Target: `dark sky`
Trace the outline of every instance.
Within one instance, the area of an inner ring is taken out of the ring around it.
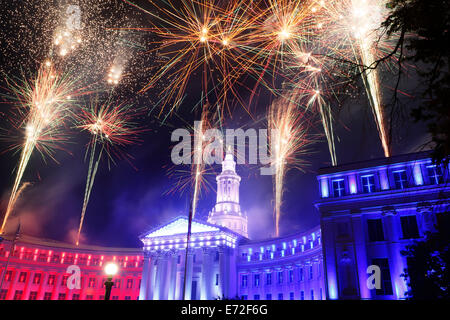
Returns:
[[[168,193],[177,181],[168,177],[171,147],[170,136],[173,129],[185,126],[200,118],[198,109],[191,113],[192,106],[198,102],[199,87],[194,76],[187,92],[187,97],[176,116],[169,118],[166,125],[160,126],[152,114],[141,119],[141,124],[149,130],[141,135],[142,142],[126,149],[132,157],[132,167],[127,161],[120,161],[109,169],[104,161],[97,174],[87,211],[83,231],[84,243],[112,246],[141,246],[137,235],[178,215],[188,214],[188,198],[186,193]],[[49,160],[45,161],[37,154],[33,154],[23,179],[33,183],[23,194],[9,223],[9,230],[14,229],[20,216],[24,234],[72,242],[80,217],[87,170],[87,164],[84,160],[86,136],[75,132],[72,141],[65,147],[69,152],[58,151],[55,156],[59,163]],[[311,228],[319,223],[318,214],[313,205],[318,198],[318,188],[315,177],[318,168],[330,165],[326,140],[322,138],[311,147],[313,152],[305,157],[310,164],[304,173],[293,169],[286,175],[286,190],[282,210],[281,233],[286,234]],[[383,155],[372,115],[362,89],[359,99],[347,99],[340,112],[336,114],[336,134],[339,140],[336,144],[338,163],[344,163],[382,157]],[[272,213],[273,209],[272,177],[260,176],[257,169],[238,165],[237,170],[242,177],[240,192],[242,210],[248,213],[250,236],[254,239],[263,238],[273,233]],[[42,28],[28,28],[29,34],[14,40],[13,45],[5,40],[14,36],[14,30],[19,24],[17,18],[4,19],[18,2],[12,0],[8,8],[3,7],[2,19],[10,28],[0,34],[2,42],[2,71],[8,75],[19,75],[19,69],[35,72],[36,62],[23,65],[24,61],[39,61],[46,53],[30,47],[30,40],[42,41]],[[393,135],[393,154],[399,154],[418,150],[426,140],[425,130],[421,124],[415,124],[408,118],[409,110],[419,101],[405,98],[402,112],[404,116],[395,120]],[[19,155],[8,152],[0,153],[1,176],[0,181],[1,211],[4,214]],[[138,89],[145,83],[146,75],[145,70],[136,81],[120,89],[121,98],[132,100],[140,107],[151,108],[155,100],[151,92],[136,99]],[[252,127],[252,120],[241,108],[236,107],[226,123],[226,128]],[[198,218],[206,217],[215,200],[215,188],[203,193],[199,203]],[[263,91],[253,105],[255,117],[262,117],[273,98]],[[144,26],[146,17],[130,6],[125,6],[121,14],[127,15],[127,23]],[[11,105],[3,102],[0,106],[1,125],[4,130],[7,125],[6,117]],[[151,47],[149,34],[144,33],[139,39],[139,43]],[[133,55],[129,60],[138,59],[141,64],[152,64],[151,60]],[[412,79],[403,84],[405,90],[413,90],[416,85]],[[29,8],[22,11],[26,23],[34,11]],[[5,141],[0,141],[0,150],[6,150],[10,144]],[[215,187],[215,178],[212,174],[208,179]],[[385,96],[389,97],[391,93],[389,89],[384,89]],[[315,133],[320,133],[320,126],[311,130]],[[248,97],[248,93],[241,91],[243,97]],[[138,65],[143,70],[149,66]],[[106,7],[105,15],[111,14]],[[215,170],[220,172],[220,167],[216,165]],[[129,61],[135,69],[136,63]]]

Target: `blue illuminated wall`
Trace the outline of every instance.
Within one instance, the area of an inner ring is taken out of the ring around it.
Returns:
[[[400,253],[407,245],[423,238],[426,232],[433,231],[437,214],[447,214],[449,193],[448,180],[448,166],[432,164],[429,153],[423,152],[321,169],[317,178],[322,199],[315,204],[321,215],[321,229],[324,260],[326,296],[330,299],[404,299],[407,288],[404,279],[400,276],[406,267],[406,260]],[[367,268],[371,265],[380,265],[383,285],[381,289],[369,289],[367,282],[368,277]]]

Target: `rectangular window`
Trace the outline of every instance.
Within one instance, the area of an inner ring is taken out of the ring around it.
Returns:
[[[311,264],[309,267],[309,280],[312,280],[313,278],[313,267]]]
[[[33,284],[40,284],[42,275],[41,273],[36,273],[34,276],[33,280]]]
[[[125,296],[125,300],[131,300],[131,296]]]
[[[314,300],[314,291],[315,290],[311,289],[311,300]]]
[[[29,300],[36,300],[37,298],[37,291],[31,291],[29,295]]]
[[[441,166],[435,165],[430,165],[426,167],[427,169],[429,179],[431,184],[442,184],[443,182],[443,175]]]
[[[368,228],[369,240],[372,241],[384,241],[384,235],[382,221],[381,219],[369,219],[367,220]]]
[[[283,300],[283,293],[279,293],[278,296],[278,300]]]
[[[278,270],[277,275],[278,284],[282,284],[283,282],[283,271],[279,271]]]
[[[259,294],[255,294],[254,296],[254,300],[260,300],[260,295]]]
[[[177,264],[180,264],[181,260],[181,255],[178,255],[177,260]]]
[[[216,274],[216,286],[220,285],[219,284],[219,274]]]
[[[119,300],[119,297],[117,296],[112,296],[112,300]]]
[[[291,284],[294,280],[294,272],[293,270],[289,270],[289,281]]]
[[[404,239],[408,239],[417,238],[419,237],[419,235],[416,216],[414,215],[410,215],[412,216],[404,216],[400,217],[403,236]]]
[[[259,274],[255,274],[254,277],[254,285],[255,287],[259,287],[260,283],[260,276]]]
[[[17,300],[21,300],[22,298],[23,291],[21,290],[16,290],[14,296],[14,298],[12,299]]]
[[[380,289],[376,289],[376,295],[392,295],[393,293],[391,278],[389,267],[389,263],[387,258],[380,258],[376,259],[372,259],[372,265],[376,265],[380,268],[381,274],[381,287]]]
[[[7,270],[5,277],[5,281],[11,281],[12,276],[12,272],[10,269],[8,272]]]
[[[304,300],[304,291],[301,291],[300,294],[300,299],[303,300]]]
[[[272,294],[268,293],[267,295],[266,293],[266,300],[272,300]]]
[[[66,298],[66,294],[64,293],[60,293],[58,296],[58,300],[65,300]]]
[[[361,176],[363,191],[365,193],[371,193],[375,191],[375,183],[374,176],[372,173],[371,175],[367,175]]]
[[[67,281],[69,276],[68,275],[64,275],[62,279],[61,284],[62,286],[66,286],[67,285]]]
[[[43,301],[44,300],[51,300],[52,293],[50,292],[46,292],[44,295]]]
[[[303,281],[304,280],[303,275],[303,268],[299,268],[299,281]]]
[[[241,278],[241,287],[246,288],[247,286],[247,275],[242,275]]]
[[[345,188],[344,179],[336,179],[332,180],[332,185],[334,197],[340,197],[345,195]]]
[[[72,296],[72,300],[79,300],[80,296],[79,294],[73,294]]]
[[[120,288],[121,282],[118,278],[117,280],[115,280],[114,284],[114,288]]]
[[[294,292],[290,292],[290,300],[294,300]]]
[[[0,300],[5,300],[6,298],[7,293],[7,289],[1,289],[0,292]]]
[[[126,288],[129,289],[133,288],[133,279],[127,279],[127,283]]]
[[[86,300],[93,300],[93,295],[86,295]],[[116,298],[115,300],[117,300]]]
[[[91,288],[95,288],[95,284],[96,280],[95,282],[96,279],[92,277],[90,279],[89,277],[88,287]]]
[[[26,281],[27,276],[27,272],[20,272],[20,273],[19,277],[18,282],[23,283]]]
[[[393,174],[395,186],[396,189],[403,189],[407,187],[407,180],[406,171],[404,170],[397,170],[399,171],[394,171]]]
[[[320,288],[320,300],[323,300],[323,295],[322,288]]]
[[[49,285],[54,285],[55,281],[55,275],[49,275],[47,283]]]
[[[270,273],[266,273],[266,285],[271,285],[272,281],[271,282],[272,278],[271,276],[272,274]]]
[[[248,300],[248,296],[246,295],[242,295],[241,298],[241,300]]]

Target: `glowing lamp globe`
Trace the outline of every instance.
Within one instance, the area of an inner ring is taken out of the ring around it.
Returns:
[[[117,264],[113,263],[109,263],[105,266],[104,270],[107,275],[112,277],[113,276],[118,273],[118,268]]]

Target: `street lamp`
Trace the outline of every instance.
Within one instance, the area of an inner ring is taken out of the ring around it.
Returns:
[[[116,263],[111,262],[106,264],[104,269],[105,273],[108,277],[106,282],[105,283],[105,300],[110,300],[111,289],[114,283],[112,281],[113,276],[118,273],[118,267]]]

